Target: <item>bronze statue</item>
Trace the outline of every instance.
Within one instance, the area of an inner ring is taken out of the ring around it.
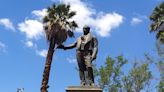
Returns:
[[[65,50],[75,48],[76,46],[76,56],[79,69],[80,81],[81,79],[80,85],[82,86],[87,85],[94,86],[94,78],[92,66],[92,61],[96,59],[96,57],[98,49],[98,43],[97,38],[94,37],[90,32],[90,27],[88,26],[84,26],[83,29],[83,35],[78,38],[77,38],[76,42],[68,46],[64,46],[62,45],[57,48],[61,48]],[[87,73],[87,78],[89,79],[86,79],[86,75]],[[85,72],[86,70],[86,74]]]

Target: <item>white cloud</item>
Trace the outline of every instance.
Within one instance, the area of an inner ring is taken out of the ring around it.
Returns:
[[[30,47],[34,47],[34,43],[31,41],[26,41],[26,43],[25,43],[27,47],[32,48]]]
[[[47,9],[44,9],[40,10],[36,10],[32,11],[32,14],[36,16],[37,18],[37,19],[41,20],[47,13]]]
[[[109,14],[101,15],[100,18],[97,18],[94,23],[96,23],[92,26],[95,26],[97,31],[96,31],[100,36],[104,37],[109,36],[111,31],[112,31],[112,29],[119,27],[119,26],[123,21],[123,17],[116,13],[109,13],[111,14],[107,13]]]
[[[81,28],[85,25],[88,25],[93,23],[94,19],[91,17],[95,14],[96,14],[95,10],[88,7],[87,6],[87,5],[79,0],[61,0],[61,2],[68,3],[71,5],[71,9],[72,11],[76,11],[76,14],[73,18],[73,20],[75,20],[79,26],[81,30]]]
[[[70,57],[66,59],[69,63],[76,63],[77,60],[73,58],[70,58]]]
[[[6,45],[0,41],[0,52],[3,51],[1,52],[6,52]]]
[[[147,20],[149,19],[149,17],[145,15],[135,12],[134,11],[133,15],[136,16],[136,17],[141,19],[144,20],[144,19]]]
[[[136,25],[142,22],[142,19],[135,17],[133,19],[132,17],[131,24],[132,25]]]
[[[25,34],[28,40],[29,39],[37,39],[43,35],[43,25],[40,21],[36,20],[34,20],[28,19],[30,20],[26,20],[23,22],[18,24],[18,28],[20,31],[21,32],[25,33]]]
[[[38,52],[36,53],[42,57],[46,57],[47,56],[47,52],[49,52],[45,49],[44,49],[40,51],[36,51]]]
[[[4,27],[13,31],[15,31],[15,29],[12,22],[7,18],[4,18],[0,19],[0,25],[4,26]]]
[[[32,11],[32,15],[36,17],[30,19],[26,19],[25,21],[18,24],[18,30],[19,28],[20,32],[25,33],[27,39],[30,40],[28,39],[32,40],[35,39],[36,40],[42,36],[43,36],[43,30],[44,32],[43,28],[42,19],[46,14],[47,9],[44,9],[40,10],[36,10]]]
[[[46,9],[41,9],[43,10],[35,10],[31,12],[34,17],[28,18],[30,19],[24,19],[26,20],[20,23],[18,23],[18,28],[20,32],[25,34],[26,38],[25,45],[29,48],[33,48],[31,49],[35,50],[36,54],[42,57],[46,57],[47,53],[47,50],[44,49],[40,51],[38,50],[37,45],[37,44],[33,42],[36,40],[37,40],[43,36],[44,34],[43,26],[41,18],[42,19],[46,14]]]
[[[82,31],[81,30],[84,25],[89,25],[95,29],[94,31],[99,35],[103,37],[105,37],[109,36],[112,30],[113,29],[119,27],[120,25],[123,21],[123,16],[119,14],[114,12],[115,13],[108,13],[98,12],[97,14],[96,10],[91,8],[85,3],[80,0],[60,0],[60,2],[65,2],[63,3],[69,4],[71,5],[71,9],[72,11],[76,11],[76,14],[72,19],[76,21],[79,26],[79,27],[78,31]]]

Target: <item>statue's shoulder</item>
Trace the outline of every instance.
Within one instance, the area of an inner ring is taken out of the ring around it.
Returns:
[[[97,40],[97,37],[93,35],[92,34],[92,38],[93,40]]]
[[[98,40],[96,36],[92,36],[92,41],[94,44],[98,44]]]

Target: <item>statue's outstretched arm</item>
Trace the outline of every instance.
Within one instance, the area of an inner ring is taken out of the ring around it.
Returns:
[[[67,46],[64,46],[64,50],[75,48],[77,44],[77,42],[74,42],[74,43]]]

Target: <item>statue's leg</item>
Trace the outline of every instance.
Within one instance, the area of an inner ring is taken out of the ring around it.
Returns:
[[[81,80],[80,85],[83,86],[86,84],[85,76],[85,72],[84,71],[86,70],[86,66],[84,62],[84,60],[80,52],[77,52],[77,60],[79,69],[79,73],[80,79]]]
[[[87,68],[88,75],[89,85],[93,86],[94,84],[94,77],[93,73],[92,64],[91,57],[90,56],[86,56],[85,60],[85,64]]]
[[[91,85],[93,83],[94,85],[94,78],[93,71],[92,67],[88,67],[88,74],[90,82]]]

